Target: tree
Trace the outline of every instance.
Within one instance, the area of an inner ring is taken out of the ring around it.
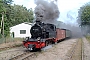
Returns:
[[[84,35],[90,34],[90,2],[88,3],[87,3],[81,7],[80,8],[78,12],[78,22],[81,27],[81,29]]]
[[[80,25],[80,26],[89,25],[90,25],[90,3],[88,3],[86,4],[81,7],[80,8],[78,12],[78,21]]]
[[[24,8],[22,4],[22,6],[18,5],[13,4],[15,5],[11,7],[11,14],[9,14],[9,20],[11,21],[10,25],[11,24],[10,26],[12,26],[25,22],[32,22],[34,18],[33,16],[33,12],[32,9],[27,9],[25,6]]]
[[[1,32],[5,37],[10,35],[10,32],[9,28],[18,24],[25,22],[32,22],[34,18],[33,15],[33,13],[32,9],[27,9],[25,6],[24,8],[22,4],[22,6],[20,5],[15,5],[14,3],[14,6],[11,5],[13,1],[11,0],[0,0],[0,21],[1,19],[0,23],[1,23],[3,24],[0,26],[4,26],[0,28],[3,30]],[[2,18],[3,16],[3,20]],[[4,23],[2,23],[2,22],[3,22]]]
[[[9,14],[7,13],[9,10],[10,5],[12,1],[13,0],[0,0],[0,18],[1,22],[0,20],[1,24],[1,34],[3,34],[3,36],[7,36],[9,33],[9,27],[8,29],[9,25],[7,24],[10,24],[6,22],[7,20],[6,14]],[[7,32],[8,32],[8,33],[7,34]]]

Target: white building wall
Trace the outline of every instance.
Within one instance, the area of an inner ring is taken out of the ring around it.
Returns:
[[[17,25],[10,28],[10,33],[14,32],[14,37],[21,37],[19,38],[31,37],[30,30],[31,29],[31,25],[23,23],[18,25]],[[20,30],[26,30],[26,34],[20,34]]]

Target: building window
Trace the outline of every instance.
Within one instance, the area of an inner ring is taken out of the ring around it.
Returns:
[[[26,34],[26,30],[20,30],[20,34]]]

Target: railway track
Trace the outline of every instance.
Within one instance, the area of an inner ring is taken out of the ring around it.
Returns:
[[[78,41],[73,45],[68,54],[68,60],[83,60],[83,44],[82,39],[78,39],[80,40],[76,40]]]
[[[84,43],[82,40],[82,60],[84,60]],[[83,38],[81,39],[83,40]]]
[[[27,51],[26,52],[14,57],[8,60],[28,60],[28,59],[36,56],[37,54],[37,52],[33,52]]]

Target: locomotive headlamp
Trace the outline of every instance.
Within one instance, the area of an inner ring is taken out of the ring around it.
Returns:
[[[38,37],[37,40],[40,40],[40,37]]]

